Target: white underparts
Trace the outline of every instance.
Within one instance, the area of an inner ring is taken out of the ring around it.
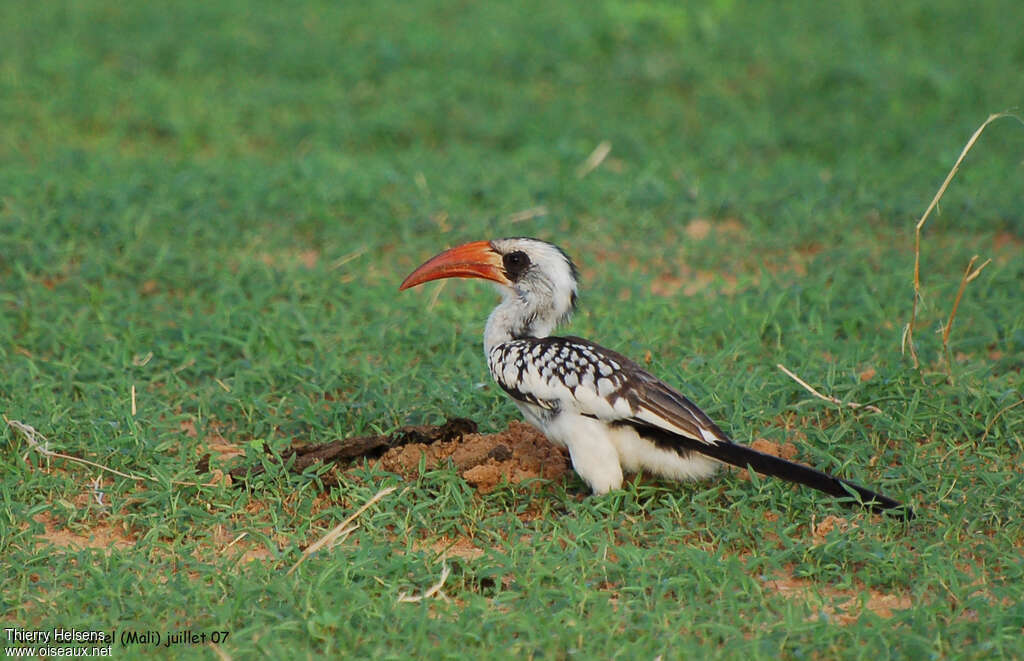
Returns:
[[[576,414],[563,412],[548,420],[544,418],[542,410],[532,405],[517,402],[527,421],[542,431],[551,441],[568,449],[574,469],[596,494],[602,494],[621,487],[624,473],[645,472],[665,478],[679,481],[703,479],[714,474],[720,464],[716,460],[694,453],[684,456],[673,450],[659,447],[649,440],[642,438],[633,428],[626,426],[611,427],[602,421]]]

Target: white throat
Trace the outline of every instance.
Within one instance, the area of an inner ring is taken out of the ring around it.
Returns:
[[[553,291],[542,296],[505,287],[500,287],[504,300],[489,314],[484,335],[484,348],[486,354],[495,346],[512,340],[526,337],[541,338],[549,336],[559,324],[568,319],[571,313],[572,304],[569,296],[555,296]]]

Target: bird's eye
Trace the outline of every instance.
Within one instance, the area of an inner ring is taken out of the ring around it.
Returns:
[[[526,253],[519,251],[514,251],[503,256],[503,265],[507,276],[510,280],[515,281],[530,267],[530,260]]]

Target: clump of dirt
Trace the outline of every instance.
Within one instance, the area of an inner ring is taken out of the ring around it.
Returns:
[[[55,517],[47,512],[34,515],[33,520],[44,525],[44,533],[36,537],[36,543],[41,544],[51,544],[56,547],[68,549],[104,549],[108,555],[113,549],[120,550],[134,546],[135,542],[127,533],[106,523],[97,523],[86,533],[73,532],[61,526]]]
[[[503,482],[519,484],[530,479],[557,480],[570,471],[570,462],[566,452],[550,443],[539,431],[524,423],[512,421],[506,430],[493,434],[479,434],[474,420],[453,418],[439,425],[411,425],[400,428],[389,434],[354,437],[313,445],[298,443],[278,454],[267,448],[269,458],[286,464],[291,472],[300,474],[318,465],[335,465],[336,469],[320,474],[324,487],[334,486],[346,478],[344,472],[353,460],[370,459],[378,468],[409,478],[417,477],[422,462],[429,469],[452,465],[463,479],[483,493],[490,492]],[[244,485],[251,477],[264,473],[265,465],[248,463],[234,466],[226,473],[211,469],[209,452],[197,464],[197,473],[214,473],[214,481],[227,480],[229,484]]]
[[[859,621],[865,611],[870,611],[876,616],[887,619],[894,617],[898,612],[913,608],[913,602],[909,595],[896,593],[888,594],[855,581],[854,588],[840,589],[808,579],[794,576],[791,567],[776,571],[774,577],[763,581],[765,587],[787,598],[803,601],[810,605],[815,611],[806,621],[817,621],[824,615],[829,622],[842,626],[848,625]]]
[[[811,533],[815,545],[820,545],[825,542],[828,534],[836,529],[844,533],[858,526],[852,524],[845,518],[832,515],[827,515],[821,522],[815,523],[812,517],[812,528]]]
[[[569,460],[564,451],[550,443],[541,433],[528,424],[513,420],[506,430],[493,434],[468,433],[456,439],[429,443],[411,443],[389,449],[380,457],[378,467],[408,478],[417,476],[422,458],[427,468],[436,468],[451,464],[466,481],[484,493],[491,491],[504,481],[514,484],[536,478],[558,480],[570,470]]]

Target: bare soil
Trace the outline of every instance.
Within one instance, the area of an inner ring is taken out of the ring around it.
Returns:
[[[426,468],[437,468],[452,465],[465,480],[483,493],[491,491],[503,482],[515,484],[538,478],[549,480],[561,479],[571,468],[566,452],[550,443],[539,431],[525,423],[512,420],[506,430],[493,434],[470,433],[456,439],[431,443],[412,443],[387,450],[379,460],[379,468],[410,478],[418,474],[421,460],[425,459]]]

